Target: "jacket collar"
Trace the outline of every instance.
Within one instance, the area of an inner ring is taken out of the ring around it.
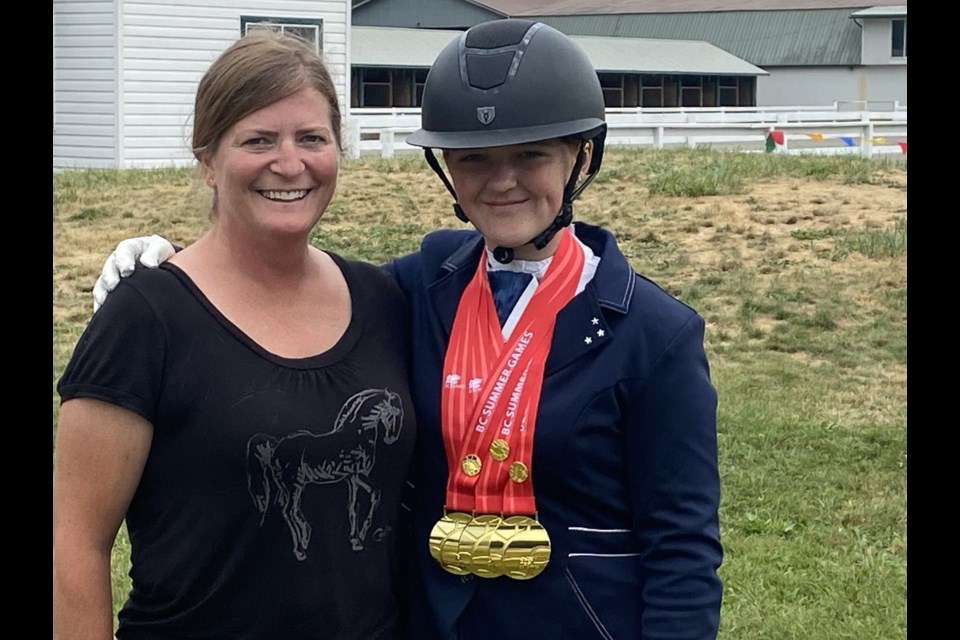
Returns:
[[[576,223],[574,228],[577,237],[591,248],[601,259],[597,273],[590,285],[594,289],[597,302],[600,306],[623,314],[627,311],[633,294],[636,280],[634,271],[618,247],[614,236],[603,228],[585,223]],[[464,282],[472,276],[483,250],[482,236],[478,233],[444,260],[438,281],[451,276],[455,282]]]
[[[546,371],[548,375],[612,340],[615,334],[605,310],[621,316],[628,312],[636,281],[635,273],[618,247],[612,234],[596,226],[580,223],[575,228],[577,236],[601,258],[596,275],[583,292],[572,300],[558,315],[550,352],[546,364]],[[444,345],[451,328],[461,294],[474,273],[483,252],[482,235],[473,234],[447,257],[442,263],[437,277],[428,287],[434,308],[444,328],[444,335],[438,337]]]

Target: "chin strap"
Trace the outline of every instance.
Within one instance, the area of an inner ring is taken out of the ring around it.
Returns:
[[[563,228],[571,224],[573,215],[573,201],[592,180],[595,176],[595,172],[588,175],[582,183],[577,186],[577,180],[585,158],[585,147],[589,140],[584,140],[580,144],[575,164],[564,190],[563,201],[560,211],[548,227],[525,244],[532,244],[539,250],[547,246],[557,233]],[[424,151],[425,159],[434,172],[440,177],[443,183],[455,201],[453,207],[456,217],[463,222],[470,222],[459,203],[455,190],[439,163],[431,148],[427,147]],[[508,264],[514,260],[514,248],[498,246],[492,250],[493,258],[502,264]]]
[[[459,203],[457,195],[453,187],[433,152],[433,148],[425,147],[424,152],[425,159],[433,171],[438,175],[448,191],[452,196],[455,201],[453,207],[456,217],[463,222],[470,222]]]
[[[571,224],[573,215],[573,201],[592,179],[594,174],[588,175],[584,182],[578,186],[577,182],[585,157],[585,147],[589,140],[581,141],[573,170],[564,189],[563,201],[560,211],[548,227],[525,244],[533,244],[536,249],[540,250],[547,246],[557,233],[565,227]],[[502,264],[509,264],[514,258],[514,248],[498,246],[492,252],[495,259]]]
[[[573,209],[572,202],[564,202],[560,212],[546,229],[525,244],[532,244],[539,250],[547,246],[556,234],[563,228],[569,225],[572,221],[572,215]],[[501,264],[507,264],[513,261],[514,257],[514,248],[498,246],[492,250],[493,257]]]

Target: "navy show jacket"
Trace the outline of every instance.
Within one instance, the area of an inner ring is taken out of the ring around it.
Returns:
[[[430,529],[443,514],[448,467],[440,430],[440,397],[443,360],[457,304],[480,259],[484,241],[476,231],[444,230],[427,234],[419,251],[386,264],[408,296],[412,314],[412,393],[418,421],[418,434],[406,503],[412,519],[414,584],[411,588],[411,637],[417,640],[661,640],[713,640],[718,630],[722,587],[717,571],[722,559],[718,519],[720,491],[717,461],[716,396],[703,346],[704,320],[692,309],[634,271],[608,231],[578,222],[575,234],[601,258],[595,278],[559,313],[547,363],[535,431],[531,473],[539,519],[552,539],[551,560],[542,574],[530,580],[457,576],[444,571],[428,553]]]

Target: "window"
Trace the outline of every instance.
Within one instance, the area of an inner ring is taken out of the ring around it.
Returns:
[[[359,107],[392,107],[392,74],[389,69],[377,68],[357,69],[360,75],[361,91],[359,96],[360,102]]]
[[[422,70],[415,70],[413,73],[413,77],[415,96],[415,106],[422,106],[422,97],[427,74],[428,70],[424,69]]]
[[[727,107],[733,107],[740,106],[738,97],[739,95],[739,81],[738,77],[722,76],[718,78],[719,90],[719,97],[718,106]]]
[[[892,21],[892,44],[891,53],[892,57],[898,57],[907,58],[907,19],[896,19]]]
[[[664,106],[664,77],[661,75],[643,75],[641,78],[641,95],[640,106],[645,107],[660,107]]]
[[[680,102],[682,107],[698,107],[703,106],[702,95],[702,78],[699,76],[680,76]]]
[[[428,69],[394,69],[367,67],[354,67],[351,72],[353,90],[351,94],[352,107],[415,107],[421,105],[423,89]]]
[[[295,36],[314,44],[317,53],[322,53],[323,46],[322,37],[322,20],[314,19],[281,18],[257,16],[241,16],[241,34],[246,35],[251,32],[259,30],[271,30]]]
[[[615,108],[624,106],[624,83],[622,74],[600,73],[598,75],[604,99],[605,106],[609,108]]]

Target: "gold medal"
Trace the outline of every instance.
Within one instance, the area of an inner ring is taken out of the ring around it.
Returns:
[[[497,565],[492,562],[491,553],[491,542],[503,520],[499,516],[490,514],[476,516],[466,525],[460,537],[459,550],[459,557],[461,565],[472,573],[480,577],[493,578],[502,575]]]
[[[503,439],[498,438],[492,441],[489,448],[490,455],[496,461],[501,462],[506,459],[509,454],[510,448],[507,442]]]
[[[474,454],[466,455],[461,462],[461,468],[466,475],[472,477],[478,475],[481,469],[482,465],[480,458]]]
[[[490,538],[489,549],[489,553],[493,567],[493,572],[499,575],[504,575],[506,572],[503,562],[504,551],[509,547],[513,538],[516,534],[517,530],[515,523],[506,521],[508,520],[502,520],[495,531]]]
[[[458,575],[464,575],[470,572],[463,565],[459,558],[459,546],[461,534],[466,526],[472,519],[471,514],[460,512],[451,512],[445,514],[432,528],[429,539],[429,547],[431,555],[446,571]]]
[[[528,470],[525,464],[518,461],[516,461],[510,464],[508,472],[510,478],[513,482],[520,483],[524,482],[529,476]]]
[[[550,560],[551,544],[547,532],[536,519],[526,516],[510,516],[504,520],[504,525],[501,529],[501,535],[491,546],[491,552],[498,556],[497,564],[502,574],[514,579],[523,580],[534,578],[544,570]]]

